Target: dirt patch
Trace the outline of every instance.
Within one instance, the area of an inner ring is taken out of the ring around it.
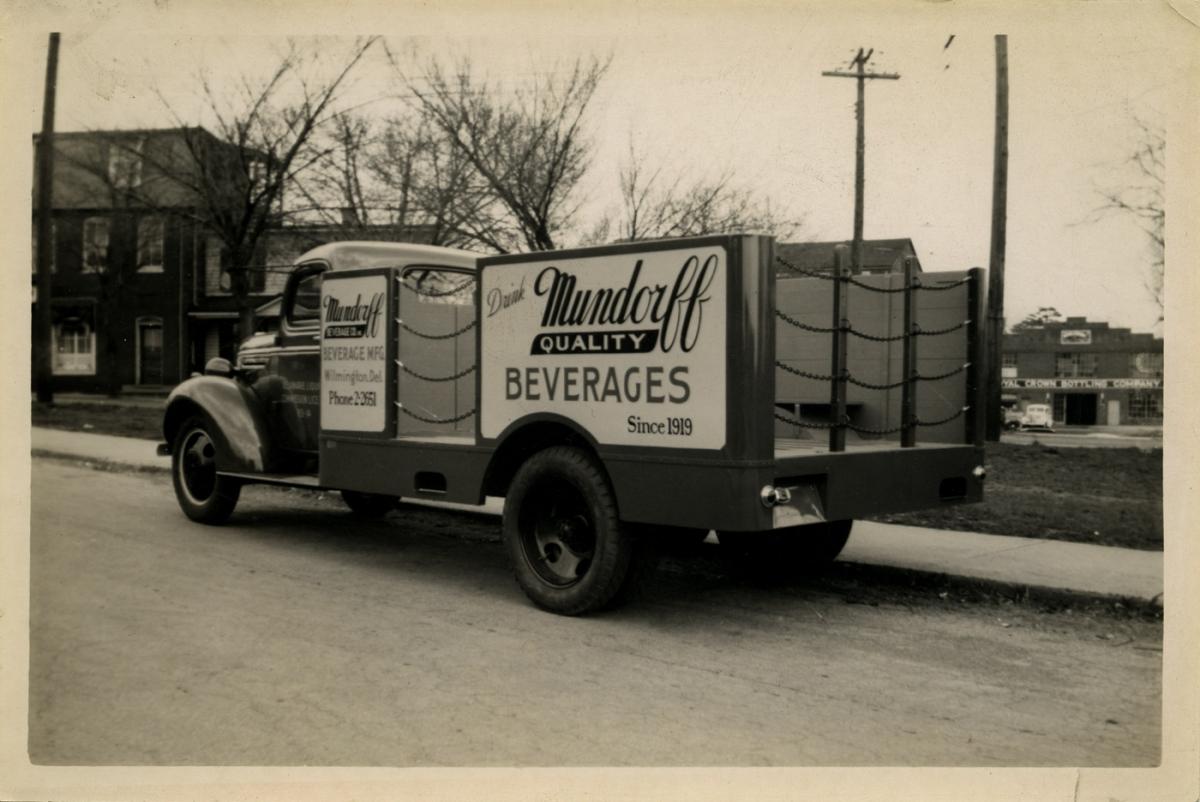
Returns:
[[[38,403],[32,405],[32,426],[162,441],[163,410],[156,406],[95,403],[82,402],[46,405]]]
[[[1112,448],[1052,448],[1041,445],[989,444],[987,451],[988,474],[983,503],[877,517],[881,521],[904,524],[1162,551],[1162,451]]]

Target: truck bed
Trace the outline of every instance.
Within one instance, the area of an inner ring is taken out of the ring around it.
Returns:
[[[475,438],[471,435],[449,434],[445,435],[429,434],[402,434],[396,437],[396,441],[411,443],[468,446],[475,446]]]
[[[776,437],[774,450],[776,459],[781,458],[830,453],[827,439],[812,439],[780,438]],[[955,445],[937,442],[919,443],[912,448],[901,449],[899,443],[894,440],[862,440],[846,442],[846,453],[871,452],[894,450],[908,452],[918,449],[944,448]]]

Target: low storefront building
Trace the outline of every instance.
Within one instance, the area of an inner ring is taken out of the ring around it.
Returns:
[[[1071,317],[1061,322],[1048,322],[1040,326],[1015,330],[1004,336],[1001,386],[1006,404],[1022,409],[1028,404],[1052,404],[1055,423],[1065,425],[1161,425],[1163,418],[1163,340],[1148,333],[1135,333],[1125,328],[1110,328],[1107,323],[1090,321],[1081,317]]]

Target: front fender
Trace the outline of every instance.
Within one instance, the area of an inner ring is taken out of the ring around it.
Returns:
[[[220,471],[262,473],[272,468],[274,455],[263,405],[250,388],[235,379],[219,376],[202,375],[189,378],[174,389],[167,398],[163,429],[168,444],[173,445],[177,428],[191,415],[200,414],[211,426],[211,433],[217,452],[217,466]]]

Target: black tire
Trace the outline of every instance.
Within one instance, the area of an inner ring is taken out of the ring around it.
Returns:
[[[185,515],[193,521],[213,525],[222,523],[230,517],[238,501],[241,485],[236,479],[217,475],[215,443],[210,432],[210,424],[200,417],[193,417],[184,421],[176,432],[172,450],[172,477],[178,503]]]
[[[506,495],[503,518],[503,539],[515,577],[525,594],[539,607],[562,615],[578,615],[621,604],[636,595],[653,566],[653,557],[657,552],[650,538],[638,537],[633,527],[621,525],[615,498],[604,471],[588,453],[573,447],[553,447],[534,454],[519,468]]]
[[[818,573],[835,560],[847,543],[853,524],[852,520],[841,520],[762,532],[736,533],[719,532],[718,537],[723,553],[736,571],[756,580],[779,582],[801,575]]]
[[[398,500],[395,496],[366,493],[342,489],[341,494],[344,501],[354,515],[365,518],[379,518],[396,507]]]

